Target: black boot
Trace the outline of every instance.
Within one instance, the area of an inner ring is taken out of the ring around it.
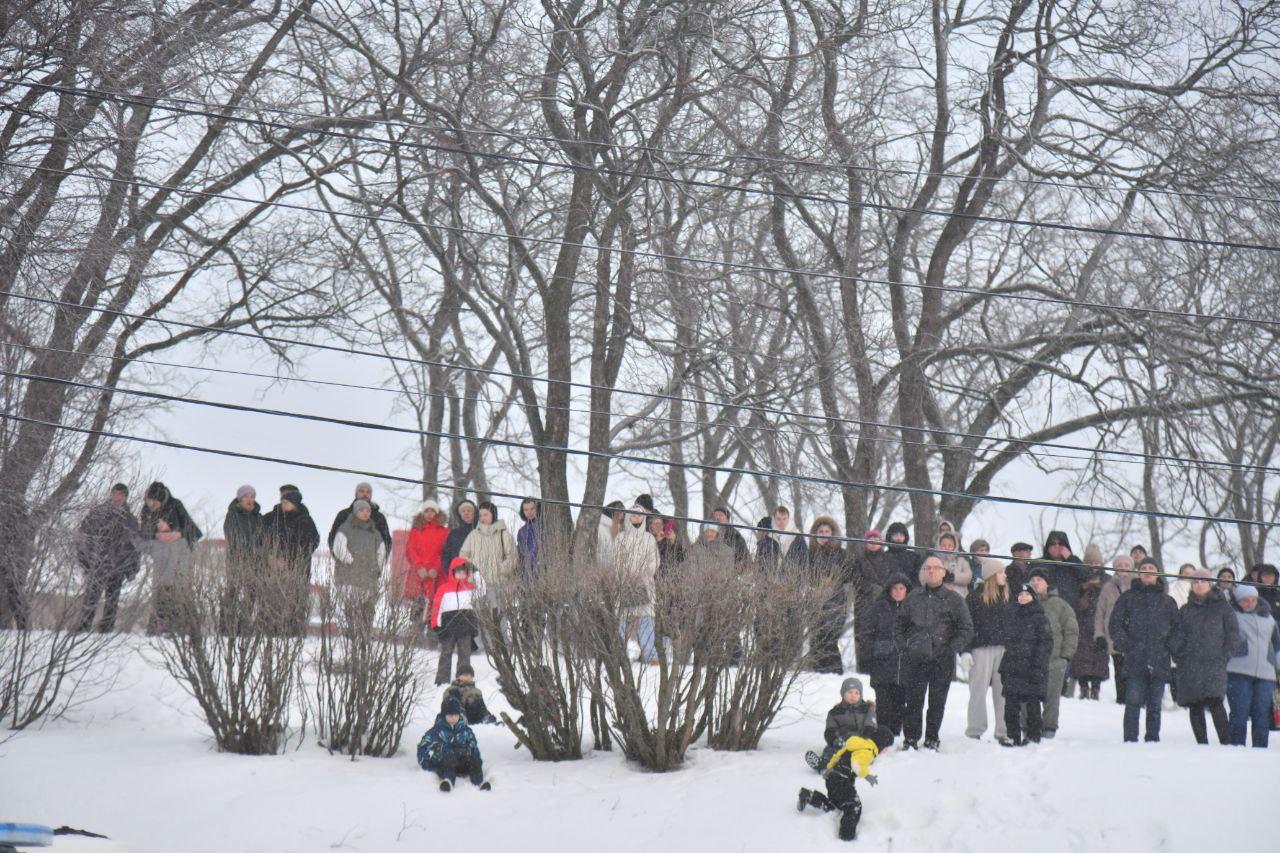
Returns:
[[[856,800],[842,810],[839,823],[838,836],[840,840],[849,841],[855,840],[862,811],[862,805],[860,800]]]
[[[799,792],[797,803],[797,811],[803,812],[809,803],[811,794],[812,792],[806,788],[801,788]]]

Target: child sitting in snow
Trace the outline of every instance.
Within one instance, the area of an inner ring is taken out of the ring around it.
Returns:
[[[491,790],[491,783],[483,778],[482,759],[475,736],[463,718],[462,703],[455,697],[447,696],[433,726],[422,736],[417,749],[418,764],[425,770],[434,771],[440,779],[440,791],[445,792],[452,790],[458,774],[466,774],[471,782],[483,791]]]
[[[862,811],[862,804],[854,786],[856,777],[861,776],[874,786],[878,779],[869,773],[870,765],[879,753],[879,747],[875,741],[865,737],[851,736],[833,756],[822,772],[826,785],[826,794],[806,788],[800,789],[797,807],[802,813],[809,804],[826,812],[841,811],[837,837],[846,841],[855,839]]]
[[[453,697],[462,705],[468,725],[497,724],[496,718],[487,709],[482,692],[476,687],[474,669],[469,665],[458,666],[455,679],[444,693],[445,698]]]
[[[892,733],[886,727],[878,725],[874,703],[862,700],[863,685],[860,679],[852,677],[844,680],[841,686],[841,701],[828,712],[824,732],[824,751],[820,754],[813,751],[806,753],[806,762],[816,771],[821,772],[829,763],[833,755],[842,748],[848,739],[855,736],[865,738],[876,743],[879,750],[887,748],[893,741]]]

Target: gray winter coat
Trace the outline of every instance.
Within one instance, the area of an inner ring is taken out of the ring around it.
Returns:
[[[1232,608],[1216,591],[1212,591],[1203,599],[1190,594],[1187,603],[1182,606],[1175,620],[1171,641],[1171,650],[1177,667],[1175,672],[1177,701],[1185,707],[1193,703],[1225,696],[1227,685],[1227,663],[1237,646],[1238,635],[1237,620]]]
[[[1237,607],[1234,608],[1239,631],[1233,656],[1227,661],[1227,672],[1267,680],[1276,680],[1280,669],[1280,629],[1267,603],[1260,598],[1253,613],[1247,613]]]

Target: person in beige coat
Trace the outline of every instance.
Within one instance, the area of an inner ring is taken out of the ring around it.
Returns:
[[[1095,612],[1093,639],[1094,644],[1104,644],[1112,660],[1115,676],[1116,702],[1121,705],[1124,700],[1123,656],[1116,653],[1114,642],[1110,632],[1110,619],[1116,603],[1122,593],[1128,590],[1133,580],[1133,559],[1127,555],[1119,555],[1113,561],[1114,573],[1103,586],[1099,596]]]
[[[624,637],[630,636],[632,627],[641,648],[641,659],[646,662],[657,662],[654,632],[654,603],[656,599],[656,577],[660,560],[656,540],[648,531],[646,523],[646,509],[636,504],[630,510],[613,540],[612,549],[613,566],[619,581],[625,609],[621,621],[620,629]]]
[[[475,529],[467,536],[459,555],[466,558],[482,573],[488,585],[488,594],[500,597],[518,581],[519,557],[517,543],[503,521],[499,520],[497,507],[491,502],[486,501],[478,504],[478,522]]]
[[[942,532],[937,541],[937,554],[942,560],[947,573],[945,586],[958,594],[963,598],[967,598],[974,576],[973,565],[968,554],[960,552],[958,538],[954,532]]]

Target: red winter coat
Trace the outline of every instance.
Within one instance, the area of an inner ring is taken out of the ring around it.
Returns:
[[[407,599],[425,598],[429,601],[433,599],[437,588],[442,579],[441,564],[441,552],[450,529],[433,521],[420,529],[410,529],[406,547],[406,553],[409,568],[405,575],[403,595]],[[436,576],[430,576],[427,572],[434,572]]]

